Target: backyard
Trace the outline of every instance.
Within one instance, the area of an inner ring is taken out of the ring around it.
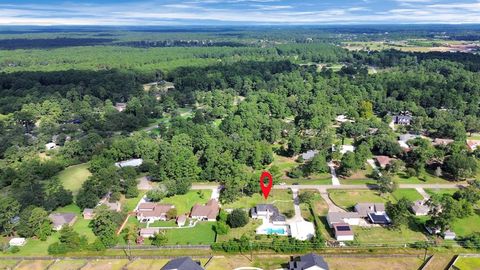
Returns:
[[[455,263],[454,266],[459,269],[462,270],[476,270],[480,269],[480,257],[459,257]]]
[[[65,189],[69,190],[73,192],[73,194],[77,194],[83,184],[91,174],[88,169],[89,165],[86,163],[82,164],[71,166],[65,169],[58,174],[59,178]]]
[[[177,195],[169,197],[162,199],[161,203],[172,204],[176,207],[178,215],[190,212],[192,207],[196,204],[204,204],[210,200],[211,195],[212,191],[210,190],[192,190],[183,195]]]
[[[373,227],[369,228],[365,227],[353,226],[353,230],[355,234],[355,240],[363,244],[400,244],[409,243],[426,240],[427,239],[420,227],[412,228],[404,228],[396,230],[382,227]]]
[[[285,211],[293,210],[293,199],[290,191],[284,190],[271,190],[270,194],[267,200],[260,194],[254,194],[251,196],[246,196],[242,197],[238,200],[232,203],[227,204],[222,207],[225,209],[233,209],[238,208],[247,209],[247,210],[253,207],[258,204],[272,203],[276,205],[282,213],[287,212]]]
[[[423,198],[423,196],[414,189],[396,189],[392,194],[392,195],[396,200],[400,200],[401,198],[405,198],[408,200],[414,202],[412,201],[422,200]]]
[[[480,210],[477,209],[475,214],[471,216],[462,219],[458,219],[453,222],[452,227],[452,231],[454,231],[457,235],[461,237],[466,236],[475,232],[480,232]]]
[[[213,229],[214,222],[198,222],[196,226],[193,228],[175,229],[171,229],[165,230],[166,235],[168,239],[167,244],[175,245],[176,244],[190,244],[194,245],[199,244],[210,244],[215,242],[215,233]]]

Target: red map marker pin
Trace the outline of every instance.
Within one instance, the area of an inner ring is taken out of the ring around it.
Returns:
[[[272,176],[269,172],[264,171],[261,176],[260,179],[260,186],[263,194],[266,200],[268,197],[270,192],[273,185],[273,181]],[[265,186],[264,179],[266,177],[267,177],[269,181],[267,186]]]

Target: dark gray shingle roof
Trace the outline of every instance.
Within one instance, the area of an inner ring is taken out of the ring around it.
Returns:
[[[165,266],[160,269],[162,270],[205,270],[200,265],[195,262],[189,257],[179,257],[181,258],[174,259],[168,262]]]

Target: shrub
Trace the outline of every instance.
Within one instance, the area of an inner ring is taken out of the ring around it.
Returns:
[[[229,224],[231,228],[236,228],[245,226],[248,222],[249,221],[248,218],[247,214],[244,210],[240,209],[234,209],[230,214],[227,219],[227,223]]]

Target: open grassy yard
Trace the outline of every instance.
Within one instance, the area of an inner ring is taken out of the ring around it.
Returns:
[[[248,224],[246,226],[238,228],[231,228],[228,233],[229,234],[223,235],[218,235],[217,238],[217,242],[220,242],[227,241],[231,239],[237,238],[237,239],[244,235],[246,235],[250,237],[250,238],[254,238],[256,228],[260,226],[262,222],[263,221],[259,220],[250,219]]]
[[[455,262],[454,266],[459,269],[462,270],[476,270],[480,269],[480,257],[461,257]]]
[[[90,243],[95,241],[96,237],[93,232],[91,228],[89,226],[90,220],[87,220],[83,219],[82,211],[81,210],[78,206],[74,204],[71,204],[64,207],[60,208],[59,208],[54,212],[59,213],[74,213],[77,215],[77,219],[73,225],[73,229],[81,235],[85,235]]]
[[[229,204],[224,205],[223,208],[232,208],[230,209],[240,208],[248,210],[258,204],[268,203],[272,203],[276,205],[279,209],[282,212],[293,209],[293,199],[291,193],[286,190],[271,190],[270,194],[267,200],[260,194],[255,194],[249,197],[245,196],[234,202]]]
[[[176,195],[171,197],[165,198],[160,203],[166,203],[175,205],[178,214],[189,213],[192,207],[197,203],[202,204],[206,203],[210,199],[212,191],[210,190],[202,190],[198,191],[196,190],[192,190],[183,195]]]
[[[277,166],[282,173],[282,179],[288,179],[287,175],[285,174],[289,171],[299,165],[293,158],[281,156],[276,154],[274,154],[274,160],[272,164],[273,165]]]
[[[345,209],[349,209],[353,207],[358,203],[366,203],[370,202],[375,203],[384,203],[390,200],[393,201],[393,197],[389,194],[379,195],[379,193],[375,191],[371,190],[330,190],[329,195],[333,202],[337,205]]]
[[[42,270],[47,269],[48,265],[52,263],[54,261],[50,260],[25,260],[23,261],[17,265],[16,270]]]
[[[397,244],[410,243],[418,241],[423,241],[427,239],[421,230],[421,228],[415,228],[415,230],[404,228],[400,230],[392,230],[385,228],[381,227],[377,227],[367,228],[363,227],[353,226],[353,230],[355,234],[355,240],[363,244],[367,243],[370,244]]]
[[[475,214],[469,217],[457,220],[452,224],[452,229],[457,235],[458,236],[465,236],[471,234],[475,232],[480,232],[480,210],[477,210]]]
[[[332,184],[331,175],[329,174],[316,174],[318,175],[314,175],[309,178],[299,178],[293,179],[294,178],[283,179],[280,181],[289,185],[296,183],[302,185],[328,185]]]
[[[161,220],[153,222],[148,226],[153,227],[177,227],[176,221],[175,220],[163,221],[159,221]],[[185,223],[188,224],[188,221]]]
[[[328,257],[328,256],[324,258],[328,264],[330,270],[348,270],[352,269],[359,270],[370,270],[374,269],[391,270],[414,270],[418,269],[421,265],[423,261],[419,258],[413,257],[388,258],[365,257],[352,257],[344,258]]]
[[[48,254],[47,250],[49,245],[57,241],[58,241],[59,236],[59,232],[55,232],[49,237],[48,237],[46,241],[41,241],[37,239],[27,239],[27,243],[23,247],[19,247],[20,251],[14,255],[17,256],[39,256],[48,255]]]
[[[130,198],[126,199],[127,198],[122,198],[121,203],[123,208],[124,208],[129,212],[133,211],[142,197],[146,194],[146,191],[140,191],[138,196],[134,198]]]
[[[438,184],[436,183],[442,184],[446,184],[450,183],[448,180],[438,177],[428,173],[424,173],[420,176],[408,177],[403,173],[400,173],[391,178],[393,179],[392,180],[396,181],[400,184]]]
[[[430,195],[439,194],[446,194],[453,195],[459,189],[424,189],[426,193]]]
[[[60,260],[56,262],[48,269],[51,270],[76,270],[85,265],[87,261],[85,260]]]
[[[83,184],[91,174],[88,168],[88,163],[71,166],[59,173],[59,178],[65,189],[72,191],[75,194],[77,194]]]
[[[117,259],[115,260],[93,260],[88,262],[88,264],[83,267],[82,270],[120,270],[130,261],[126,260]]]
[[[200,222],[193,228],[175,229],[171,229],[165,230],[168,240],[168,244],[210,244],[215,242],[215,234],[216,234],[213,230],[212,226],[214,225],[214,222]]]
[[[393,197],[397,200],[400,200],[401,198],[405,198],[410,201],[415,201],[424,199],[423,198],[423,196],[414,189],[397,189],[392,193]]]

